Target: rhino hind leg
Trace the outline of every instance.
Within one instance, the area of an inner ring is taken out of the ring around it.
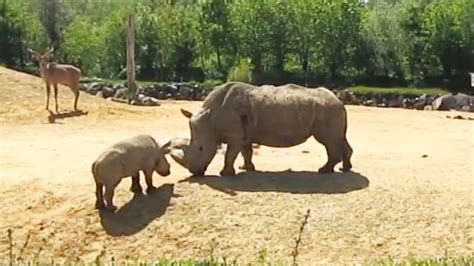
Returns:
[[[343,166],[341,169],[343,172],[347,172],[351,170],[352,166],[351,162],[351,158],[353,151],[353,150],[347,140],[348,139],[345,139],[343,145],[343,152],[342,156]]]
[[[100,209],[104,207],[103,190],[103,184],[96,182],[96,200],[95,207],[96,209]]]
[[[117,208],[113,203],[113,199],[115,190],[115,185],[112,185],[108,184],[110,185],[105,185],[105,200],[107,204],[105,208],[106,208],[106,210],[114,212]]]
[[[243,148],[241,149],[241,153],[244,160],[244,164],[240,167],[238,168],[248,171],[255,171],[255,167],[253,163],[252,162],[253,151],[252,144],[250,144],[243,146]]]
[[[330,173],[334,172],[335,165],[341,161],[344,153],[343,142],[342,138],[339,140],[333,136],[326,134],[320,134],[323,132],[316,132],[313,135],[316,140],[324,146],[325,146],[328,158],[328,162],[317,171],[320,173]]]
[[[340,162],[342,157],[342,152],[341,145],[336,142],[332,141],[327,143],[323,143],[326,149],[327,153],[328,159],[327,163],[318,170],[319,173],[330,173],[334,172],[334,168],[336,164]]]

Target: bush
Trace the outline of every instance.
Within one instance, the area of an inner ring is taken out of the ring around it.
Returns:
[[[253,66],[248,58],[245,58],[240,61],[237,65],[233,67],[229,73],[227,80],[228,81],[237,81],[249,83],[252,83],[252,73],[254,69],[254,66]]]

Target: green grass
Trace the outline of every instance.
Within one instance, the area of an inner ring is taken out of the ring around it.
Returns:
[[[211,259],[197,260],[193,259],[183,260],[158,259],[156,260],[146,261],[138,259],[132,259],[124,261],[115,261],[116,265],[122,265],[124,262],[126,265],[155,266],[218,266],[251,265],[256,265],[260,266],[267,265],[292,265],[287,262],[272,262],[265,258],[258,258],[255,262],[244,264],[240,263],[236,260],[226,259],[221,259],[209,258]],[[474,265],[474,256],[451,258],[446,257],[435,259],[413,259],[398,261],[391,259],[386,260],[373,263],[369,263],[364,265],[377,266],[459,266],[470,266]],[[74,261],[61,261],[61,264],[70,265],[111,265],[111,261],[102,261],[100,259],[94,262]],[[46,262],[30,261],[14,261],[11,265],[42,265],[59,263],[60,262],[53,259]]]
[[[372,265],[377,266],[439,266],[470,265],[474,265],[474,257],[472,254],[471,256],[463,257],[451,258],[447,257],[435,259],[426,259],[424,260],[414,259],[403,261],[395,261],[391,259],[390,260],[379,262]]]
[[[384,88],[374,87],[358,86],[349,88],[357,95],[369,95],[367,96],[379,94],[384,95],[400,95],[400,94],[408,96],[420,96],[424,94],[436,96],[436,95],[449,93],[449,91],[438,88],[424,88],[402,87]]]
[[[251,265],[291,265],[291,264],[280,262],[271,262],[265,258],[258,258],[255,262],[244,264],[240,263],[236,260],[209,258],[211,259],[199,260],[192,259],[184,260],[175,260],[161,259],[146,261],[138,259],[132,259],[125,261],[115,261],[116,265],[122,265],[124,262],[126,265],[155,266],[218,266]],[[474,257],[473,255],[465,257],[449,258],[445,257],[436,259],[413,259],[398,261],[391,259],[374,263],[369,263],[365,265],[378,266],[456,266],[460,265],[470,266],[474,265]],[[61,261],[62,264],[69,265],[110,265],[111,261],[102,261],[100,259],[94,262],[74,261]],[[9,265],[42,265],[59,263],[60,262],[53,259],[46,262],[32,261],[14,261]]]

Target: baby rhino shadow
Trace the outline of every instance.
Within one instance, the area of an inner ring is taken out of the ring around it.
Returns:
[[[165,214],[171,199],[174,195],[174,184],[164,184],[151,194],[145,195],[140,193],[134,194],[133,198],[114,213],[106,211],[100,211],[100,217],[102,225],[107,234],[114,236],[131,235],[139,232],[145,228],[153,220]]]
[[[180,182],[186,182],[202,184],[231,195],[236,195],[236,191],[245,192],[283,192],[295,194],[340,194],[362,189],[368,187],[370,181],[364,176],[355,172],[320,174],[313,172],[305,171],[301,172],[287,171],[279,172],[243,172],[234,177],[219,177],[215,176],[197,177],[191,177]]]

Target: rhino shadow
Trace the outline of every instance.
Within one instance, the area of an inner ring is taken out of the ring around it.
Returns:
[[[152,221],[161,216],[164,215],[170,203],[171,198],[174,196],[174,184],[164,184],[158,188],[155,192],[149,195],[145,195],[141,193],[134,194],[132,199],[121,207],[114,213],[101,210],[100,215],[101,224],[107,234],[114,236],[124,236],[132,235],[141,231]]]
[[[203,177],[190,177],[179,182],[197,183],[202,185],[206,185],[212,188],[231,195],[236,195],[236,192],[281,192],[295,194],[341,194],[366,188],[370,183],[367,177],[355,172],[324,174],[319,174],[315,172],[305,171],[257,172],[244,172],[232,177],[207,176]]]

